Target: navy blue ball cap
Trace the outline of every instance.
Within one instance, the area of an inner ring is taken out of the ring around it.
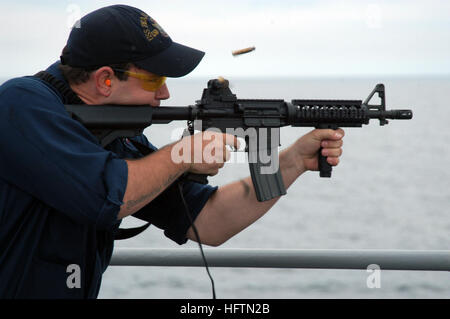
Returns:
[[[173,41],[157,22],[144,12],[134,7],[123,5],[113,5],[96,10],[83,17],[72,29],[68,39],[67,44],[61,55],[61,63],[72,67],[93,68],[111,64],[130,62],[143,69],[155,74],[170,77],[181,77],[191,72],[199,64],[205,53],[201,51],[179,44]]]

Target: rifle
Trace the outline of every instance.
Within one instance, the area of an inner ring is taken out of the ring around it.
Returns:
[[[165,124],[179,120],[188,120],[188,130],[191,136],[196,128],[203,131],[213,128],[224,133],[231,133],[238,137],[245,138],[251,176],[258,201],[265,201],[286,194],[285,188],[278,165],[279,128],[284,126],[303,127],[313,127],[321,129],[336,129],[340,127],[360,127],[364,124],[369,124],[370,119],[378,119],[381,126],[388,124],[388,119],[412,119],[412,111],[407,109],[397,110],[386,110],[385,97],[385,88],[383,84],[377,84],[365,101],[357,100],[341,100],[295,99],[290,102],[274,99],[239,99],[231,92],[228,81],[223,79],[214,79],[209,81],[199,101],[194,105],[182,107],[150,107],[146,105],[64,105],[71,117],[79,121],[96,136],[103,147],[120,137],[130,137],[141,135],[145,128],[153,124]],[[332,167],[319,150],[319,165],[320,177],[331,177]],[[189,174],[188,178],[201,183],[208,183],[206,176]],[[381,101],[379,105],[368,104],[376,93]],[[270,160],[261,155],[265,152],[270,156]],[[276,167],[271,170],[275,161]]]

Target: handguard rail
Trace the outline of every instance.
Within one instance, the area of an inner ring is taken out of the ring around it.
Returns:
[[[309,250],[287,249],[250,249],[206,248],[204,251],[209,267],[239,267],[262,268],[294,268],[317,269],[367,269],[371,265],[377,265],[382,270],[408,270],[431,271],[450,271],[450,250],[341,250],[329,249]],[[157,249],[143,248],[115,248],[110,265],[115,266],[164,266],[199,267],[204,266],[199,250],[194,248]]]

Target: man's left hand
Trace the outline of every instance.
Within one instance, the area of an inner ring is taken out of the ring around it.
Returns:
[[[296,153],[297,163],[302,169],[316,171],[318,170],[318,153],[321,146],[322,148],[322,155],[327,156],[327,161],[330,165],[335,166],[339,164],[339,158],[342,154],[343,138],[345,134],[342,129],[333,130],[331,129],[315,129],[298,139],[291,147],[292,151]]]

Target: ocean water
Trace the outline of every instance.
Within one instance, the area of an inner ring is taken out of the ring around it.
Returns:
[[[347,99],[365,99],[377,83],[384,83],[386,87],[387,108],[411,108],[415,117],[409,121],[393,121],[382,127],[374,120],[362,128],[347,128],[344,140],[344,152],[339,166],[334,169],[332,179],[320,179],[317,172],[306,172],[288,189],[288,193],[264,216],[221,246],[213,249],[232,248],[310,249],[378,249],[445,250],[450,249],[450,107],[450,77],[378,78],[290,79],[230,79],[233,92],[240,98],[281,98],[287,100],[298,98]],[[450,272],[396,271],[381,270],[381,288],[369,289],[365,283],[369,274],[364,270],[262,269],[247,268],[209,268],[214,279],[218,298],[450,298]],[[211,283],[203,267],[128,267],[110,266],[105,273],[99,298],[212,298]],[[172,97],[162,105],[181,106],[194,104],[199,97],[208,79],[172,79],[168,81]],[[116,247],[180,248],[180,246],[165,237],[162,231],[153,226],[135,238],[116,242]],[[161,146],[171,142],[177,128],[185,127],[184,121],[165,125],[154,125],[144,132],[153,144]],[[217,176],[208,179],[212,185],[223,185],[249,175],[248,165],[244,163],[228,163]],[[281,148],[287,147],[299,137],[308,132],[310,128],[282,128],[281,133]],[[124,227],[140,225],[140,221],[130,217],[123,222]],[[181,247],[198,248],[197,243],[189,242]]]
[[[389,125],[381,127],[376,120],[361,128],[347,128],[344,140],[344,151],[340,165],[334,169],[332,179],[320,179],[317,172],[309,172],[303,175],[288,189],[288,193],[263,217],[221,246],[213,249],[230,248],[317,249],[379,249],[450,250],[450,124],[450,78],[381,78],[341,79],[230,79],[233,92],[240,98],[281,98],[287,100],[296,98],[349,99],[365,99],[377,83],[384,83],[386,87],[387,108],[411,108],[415,114],[412,121],[391,121]],[[259,269],[249,268],[211,268],[218,298],[450,298],[450,272],[400,271],[381,271],[381,288],[367,289],[366,281],[369,274],[364,270]],[[126,267],[110,266],[104,275],[100,298],[212,298],[211,285],[204,267]],[[169,80],[172,98],[162,104],[169,106],[191,105],[199,98],[207,80],[179,80]],[[180,248],[177,244],[167,239],[159,229],[150,227],[146,232],[133,239],[117,242],[116,247]],[[247,164],[229,163],[217,175],[209,180],[211,184],[220,186],[249,175]],[[168,125],[154,125],[144,132],[158,147],[170,143],[176,128],[184,127],[185,123],[179,122]],[[307,128],[283,128],[281,135],[282,148],[286,147],[311,129]],[[124,225],[133,226],[141,224],[135,218],[127,218]],[[197,243],[189,242],[184,247],[197,248]]]

